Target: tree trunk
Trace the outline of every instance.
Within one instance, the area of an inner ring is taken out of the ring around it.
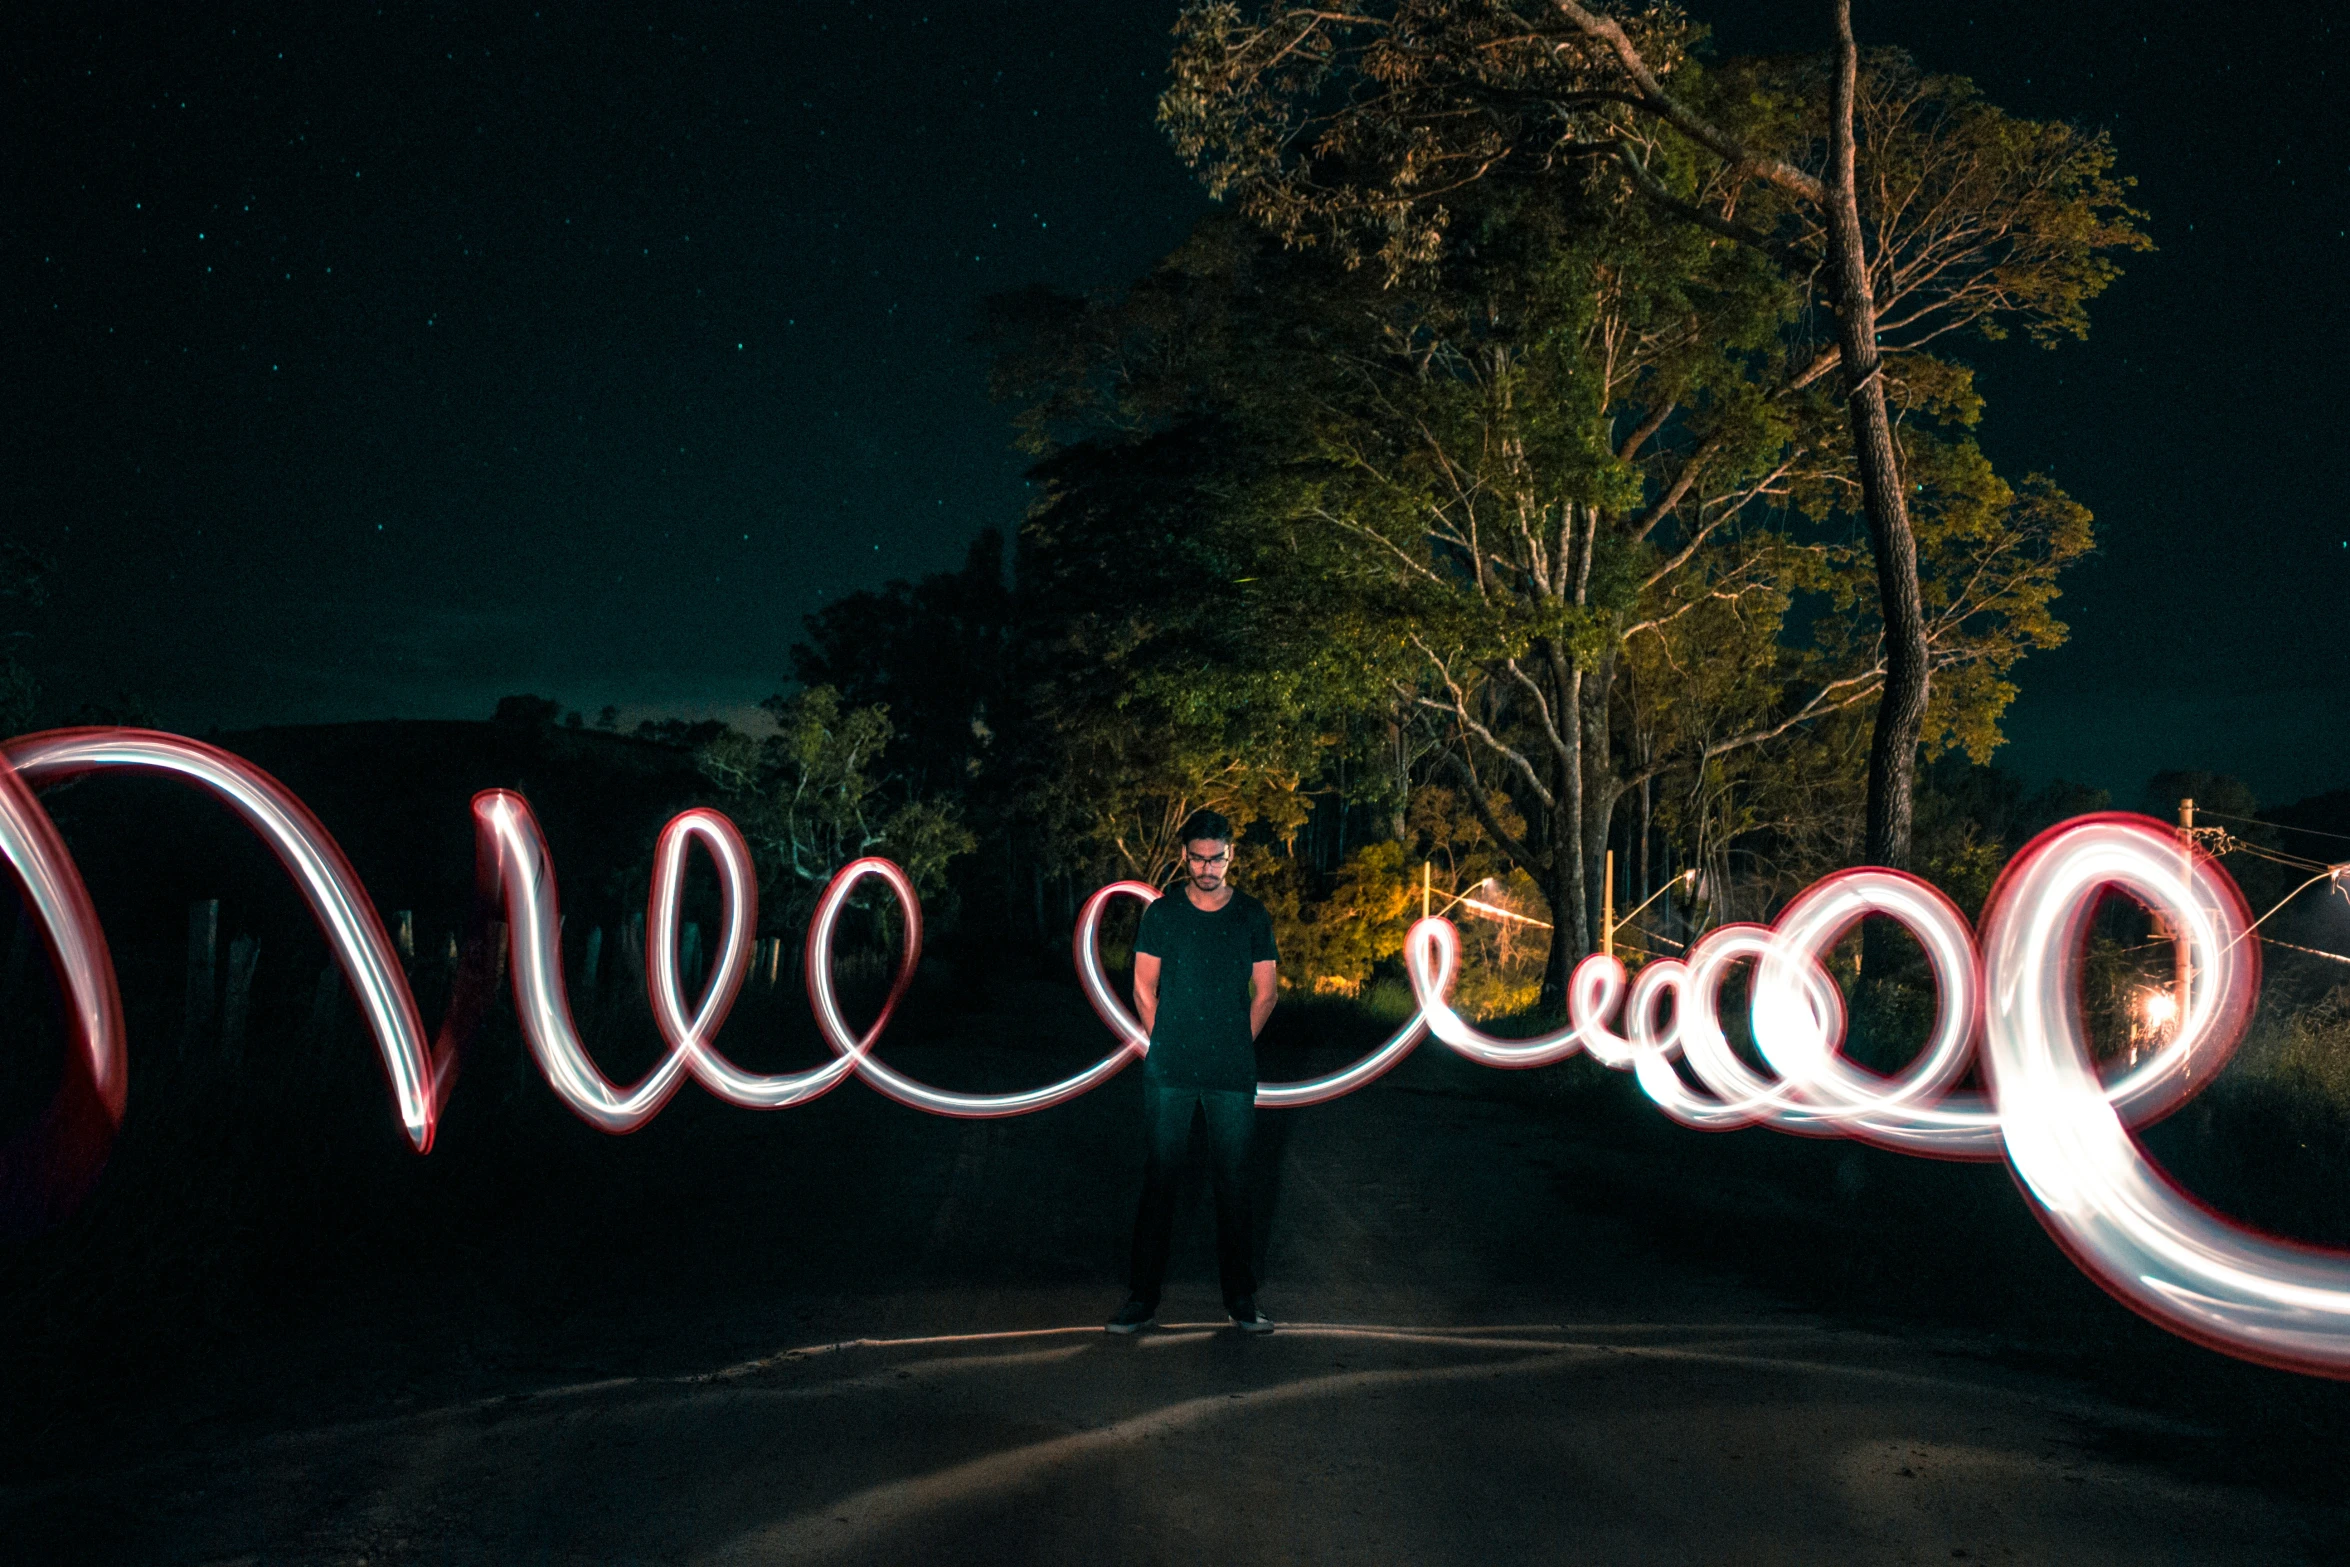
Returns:
[[[1564,1012],[1568,979],[1587,949],[1572,933],[1569,913],[1581,911],[1583,900],[1581,878],[1566,867],[1567,856],[1563,845],[1553,854],[1547,872],[1541,877],[1542,891],[1549,902],[1553,924],[1539,998],[1540,1008],[1552,1012]]]
[[[1615,666],[1611,651],[1594,670],[1573,669],[1565,676],[1564,735],[1570,754],[1563,760],[1561,786],[1549,821],[1550,863],[1541,876],[1554,927],[1540,997],[1545,1008],[1563,1008],[1569,976],[1580,959],[1597,949],[1604,866],[1618,791],[1613,778],[1607,716]]]
[[[1614,812],[1622,792],[1613,763],[1612,735],[1609,725],[1612,690],[1617,668],[1617,646],[1611,638],[1584,686],[1578,716],[1583,736],[1581,751],[1585,781],[1582,789],[1586,877],[1585,911],[1590,933],[1585,950],[1597,950],[1600,942],[1608,850],[1612,847]]]
[[[1636,893],[1639,901],[1645,902],[1653,892],[1651,877],[1651,825],[1652,815],[1651,782],[1645,775],[1641,780],[1638,810],[1637,884]],[[1646,757],[1637,758],[1637,765],[1646,766]]]
[[[1400,843],[1408,840],[1408,810],[1411,789],[1408,714],[1400,705],[1388,720],[1388,760],[1391,771],[1392,802],[1389,826],[1391,839]]]
[[[1587,908],[1590,883],[1585,851],[1585,749],[1581,710],[1586,674],[1561,650],[1552,650],[1553,668],[1561,675],[1554,710],[1563,720],[1559,726],[1568,753],[1560,759],[1550,818],[1545,824],[1551,871],[1544,892],[1549,901],[1553,928],[1540,998],[1543,1007],[1564,1007],[1567,978],[1580,958],[1591,950],[1592,940]]]
[[[1837,66],[1831,110],[1831,147],[1825,182],[1831,273],[1859,481],[1877,572],[1884,629],[1885,679],[1872,740],[1867,782],[1864,857],[1874,864],[1907,869],[1911,847],[1912,803],[1917,752],[1929,699],[1929,669],[1915,545],[1876,345],[1876,317],[1857,202],[1854,122],[1858,55],[1850,23],[1850,0],[1836,0]]]

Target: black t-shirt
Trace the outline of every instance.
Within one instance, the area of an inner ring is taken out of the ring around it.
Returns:
[[[1161,959],[1157,1007],[1145,1069],[1148,1079],[1175,1086],[1217,1089],[1253,1089],[1258,1080],[1254,1044],[1249,1024],[1251,970],[1257,962],[1278,960],[1271,922],[1263,903],[1238,890],[1220,910],[1202,911],[1181,886],[1145,908],[1134,951]]]

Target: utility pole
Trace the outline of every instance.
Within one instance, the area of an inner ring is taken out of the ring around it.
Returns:
[[[1614,850],[1610,848],[1605,851],[1603,862],[1603,881],[1600,931],[1601,937],[1601,954],[1613,958],[1615,943]]]
[[[2176,1030],[2183,1032],[2187,1025],[2193,980],[2192,950],[2184,927],[2174,934],[2174,946]],[[2194,866],[2194,800],[2190,797],[2179,801],[2178,824],[2182,853],[2182,873],[2192,890]]]

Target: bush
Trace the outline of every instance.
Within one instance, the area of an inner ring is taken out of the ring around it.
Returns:
[[[2332,1116],[2350,1122],[2350,985],[2343,985],[2284,1020],[2273,1054],[2264,1062],[2266,1074],[2285,1087],[2299,1092]]]

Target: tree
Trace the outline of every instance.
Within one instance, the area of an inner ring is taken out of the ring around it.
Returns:
[[[555,699],[524,693],[501,697],[495,705],[492,722],[504,728],[527,732],[541,731],[553,726],[563,711],[561,703]]]
[[[947,804],[894,786],[878,765],[893,735],[889,715],[879,706],[849,707],[830,687],[817,686],[761,703],[777,722],[777,732],[760,740],[728,727],[701,746],[696,756],[752,850],[760,873],[762,906],[769,920],[787,927],[805,924],[821,891],[839,869],[860,856],[883,853],[903,867],[926,900],[944,890],[946,866],[977,843]]]
[[[1784,339],[1801,294],[1754,252],[1601,192],[1541,201],[1499,186],[1465,195],[1461,239],[1391,283],[1218,218],[1123,298],[1069,306],[1006,363],[1039,445],[1086,430],[1040,468],[1049,496],[1033,522],[1089,544],[1070,591],[1107,596],[1128,639],[1072,661],[1114,680],[1138,666],[1178,671],[1213,695],[1213,713],[1405,712],[1434,727],[1456,780],[1493,841],[1541,887],[1559,927],[1544,985],[1555,999],[1573,960],[1593,946],[1602,862],[1622,799],[1651,780],[1781,768],[1833,718],[1869,702],[1884,676],[1878,639],[1866,632],[1868,554],[1816,526],[1834,510],[1843,466],[1835,408]],[[1990,744],[2015,657],[2062,634],[2048,611],[2056,568],[2087,545],[2085,515],[2047,487],[2008,488],[1966,440],[1920,441],[1945,479],[1925,501],[1934,656],[1956,672],[1932,733],[1939,743]],[[1120,536],[1157,582],[1185,551],[1206,551],[1251,613],[1185,621],[1180,605],[1137,614],[1153,590],[1123,586],[1099,550]],[[1788,618],[1806,593],[1830,609],[1808,628]],[[1489,806],[1498,789],[1524,824]]]
[[[1667,4],[1608,18],[1569,1],[1401,0],[1337,11],[1276,0],[1253,15],[1221,0],[1186,8],[1161,120],[1212,189],[1292,244],[1329,243],[1350,266],[1375,257],[1390,280],[1437,262],[1467,191],[1495,182],[1566,191],[1618,187],[1674,220],[1765,257],[1836,322],[1832,342],[1819,336],[1808,309],[1790,315],[1785,333],[1801,389],[1841,366],[1846,390],[1842,474],[1867,527],[1875,570],[1884,667],[1870,762],[1865,853],[1882,864],[1907,862],[1916,753],[1931,724],[1932,655],[1900,416],[1926,409],[1972,423],[1975,396],[1964,370],[1924,351],[1940,337],[1969,328],[1993,338],[2018,325],[2042,342],[2086,331],[2085,304],[2117,274],[2106,252],[2143,246],[2104,136],[2003,115],[1960,78],[1924,76],[1897,52],[1859,53],[1841,0],[1835,60],[1738,61],[1708,72],[1691,55],[1703,35]]]
[[[850,593],[807,617],[807,640],[792,647],[793,671],[802,685],[830,687],[849,705],[882,707],[891,717],[887,767],[915,790],[970,791],[998,755],[998,734],[1012,701],[1013,601],[1005,570],[1003,536],[990,528],[970,545],[962,570]]]
[[[1021,531],[1019,583],[1030,733],[1023,803],[1045,839],[1101,869],[1164,886],[1180,868],[1179,826],[1197,808],[1220,810],[1242,833],[1259,824],[1277,840],[1291,840],[1311,813],[1303,782],[1316,770],[1347,683],[1332,677],[1337,651],[1304,652],[1290,630],[1298,616],[1261,560],[1263,541],[1231,507],[1223,476],[1245,470],[1246,433],[1208,418],[1076,442],[1055,450],[1031,472],[1042,493]]]

